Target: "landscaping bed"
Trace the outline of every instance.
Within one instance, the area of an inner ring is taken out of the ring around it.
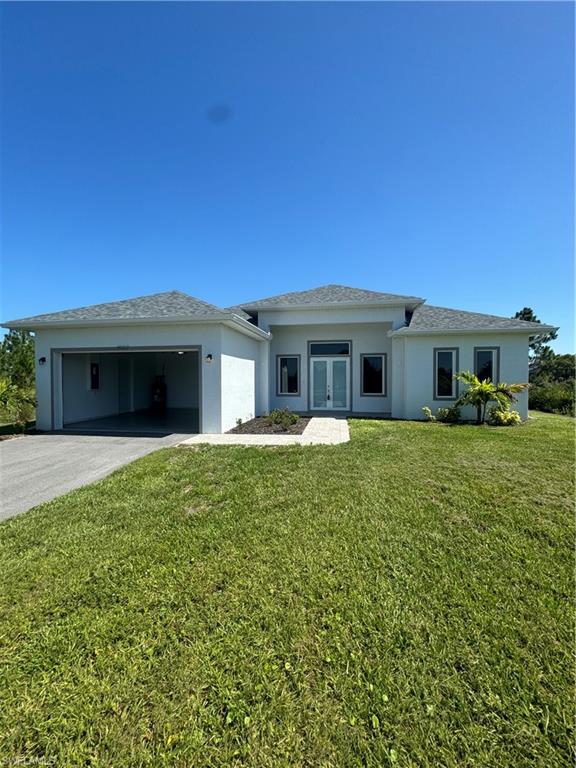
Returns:
[[[288,434],[299,435],[303,433],[311,418],[299,417],[295,423],[285,428],[278,424],[276,424],[268,417],[257,417],[243,423],[227,432],[231,434]]]

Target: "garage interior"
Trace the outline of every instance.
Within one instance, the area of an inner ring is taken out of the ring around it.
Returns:
[[[198,351],[182,349],[135,352],[78,352],[62,354],[62,383],[63,423],[65,431],[109,433],[162,434],[178,433],[193,434],[199,432],[200,374]]]

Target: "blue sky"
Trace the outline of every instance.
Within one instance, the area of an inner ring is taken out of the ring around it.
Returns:
[[[570,3],[448,3],[4,3],[2,9],[2,317],[6,319],[178,288],[221,305],[332,282],[426,297],[430,303],[508,316],[528,304],[543,321],[562,325],[556,351],[573,351],[574,6]]]

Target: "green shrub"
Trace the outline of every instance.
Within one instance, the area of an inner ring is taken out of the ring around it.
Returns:
[[[24,392],[29,393],[35,387],[35,343],[32,334],[28,331],[13,330],[8,332],[0,344],[0,377],[5,378],[13,385]]]
[[[35,410],[35,404],[34,391],[30,388],[25,388],[17,386],[9,381],[7,377],[0,377],[0,410],[3,416],[12,423],[23,429],[29,421],[34,420]]]
[[[424,416],[424,417],[426,421],[435,422],[437,418],[433,415],[432,410],[427,406],[423,406],[422,409]]]
[[[447,423],[456,423],[460,421],[460,408],[455,405],[451,407],[441,407],[437,409],[436,416],[436,420],[440,422]]]
[[[518,411],[506,409],[497,406],[493,406],[489,412],[488,419],[488,423],[493,426],[512,426],[520,424],[522,420]]]
[[[270,412],[269,417],[273,424],[281,427],[285,431],[289,429],[289,427],[295,424],[299,418],[298,414],[291,411],[287,408],[282,409],[276,409]]]
[[[575,415],[575,394],[574,381],[556,382],[549,381],[540,383],[531,387],[529,391],[529,406],[531,409],[560,414]]]

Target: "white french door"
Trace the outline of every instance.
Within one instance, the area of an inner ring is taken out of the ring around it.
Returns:
[[[310,407],[314,410],[349,410],[350,404],[350,385],[349,358],[331,358],[311,357],[310,362]]]

